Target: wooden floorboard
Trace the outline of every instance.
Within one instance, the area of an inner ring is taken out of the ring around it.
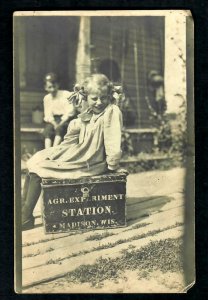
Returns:
[[[165,231],[167,226],[166,224],[159,225],[157,228],[154,223],[149,226],[145,227],[140,230],[137,229],[133,229],[127,232],[122,232],[113,236],[106,238],[102,241],[87,241],[85,240],[77,242],[75,240],[71,241],[69,238],[62,243],[62,244],[57,246],[55,242],[49,246],[49,245],[44,249],[41,247],[37,247],[34,249],[34,253],[39,253],[38,255],[31,257],[25,257],[23,265],[24,270],[41,266],[41,265],[45,265],[50,261],[63,260],[67,257],[78,255],[84,251],[93,252],[97,247],[101,247],[105,248],[107,246],[116,244],[116,242],[121,241],[127,241],[138,236],[138,240],[140,235],[142,239],[142,235],[145,234],[154,235],[150,233],[156,230],[161,230]],[[169,226],[175,226],[176,222],[180,223],[184,220],[182,216],[176,216],[172,218]],[[24,255],[30,255],[29,254]]]
[[[183,235],[184,210],[183,185],[184,170],[179,169],[175,169],[170,171],[148,172],[129,176],[127,187],[127,227],[111,229],[107,229],[82,232],[75,232],[52,234],[45,234],[42,223],[41,212],[41,198],[35,210],[35,220],[36,228],[22,233],[22,241],[23,245],[22,252],[23,257],[22,261],[23,273],[23,287],[27,287],[39,284],[43,282],[53,280],[64,275],[80,266],[84,264],[93,264],[99,257],[115,257],[121,255],[121,251],[131,246],[135,246],[138,249],[151,241],[168,238],[176,238]],[[113,234],[100,240],[93,239],[94,235],[106,233]],[[88,240],[90,236],[93,240]]]
[[[67,259],[62,262],[55,264],[47,265],[43,265],[37,268],[33,268],[24,270],[23,275],[23,287],[27,287],[31,286],[55,279],[61,277],[65,275],[69,272],[72,271],[81,265],[86,264],[93,264],[101,255],[98,250],[97,252],[90,253]],[[121,250],[128,249],[129,245],[134,246],[138,249],[146,245],[151,241],[160,240],[170,238],[176,238],[182,236],[183,232],[181,226],[176,229],[171,229],[153,236],[135,241],[124,243],[126,244],[120,244],[112,249],[112,248],[102,250],[102,258],[109,257],[113,258],[113,257],[121,255]]]
[[[117,232],[113,229],[104,230],[112,234],[114,242],[120,238],[132,237],[132,235],[137,234],[148,232],[148,231],[174,225],[175,220],[180,217],[183,217],[182,207],[179,207],[174,210],[162,212],[146,219],[145,222],[150,223],[150,225],[134,230],[130,228],[127,232],[125,228],[117,229]],[[77,249],[80,249],[77,245],[79,241],[79,243],[84,243],[87,249],[93,243],[92,240],[89,244],[86,241],[87,237],[93,236],[94,232],[92,231],[85,234],[76,234],[71,236],[67,236],[62,238],[58,240],[51,240],[44,243],[39,243],[32,245],[23,248],[23,256],[31,255],[38,252],[43,253],[48,251],[48,249],[57,249],[65,247],[73,247],[74,245],[78,247]],[[111,236],[106,238],[103,240],[107,243],[111,238]],[[98,242],[102,244],[102,240]],[[96,233],[100,233],[97,230]]]

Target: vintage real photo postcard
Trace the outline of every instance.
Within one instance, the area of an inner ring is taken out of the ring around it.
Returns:
[[[15,12],[13,16],[14,32],[14,113],[15,203],[15,292],[24,294],[55,293],[184,293],[195,283],[194,216],[194,154],[193,43],[193,20],[190,10],[165,10],[117,11],[105,10],[100,11],[47,11]]]

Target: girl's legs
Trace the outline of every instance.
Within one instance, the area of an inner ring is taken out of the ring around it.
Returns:
[[[68,122],[64,122],[63,124],[58,126],[55,130],[55,138],[53,144],[53,146],[56,146],[60,144],[62,140],[62,139],[66,133],[67,132]]]
[[[52,140],[49,138],[45,138],[45,149],[46,149],[52,146]]]
[[[54,139],[53,146],[56,146],[60,144],[62,140],[62,137],[60,135],[56,135]]]
[[[50,123],[45,123],[45,128],[43,132],[43,135],[45,139],[45,148],[48,148],[52,146],[52,141],[54,137],[54,126]]]
[[[26,201],[27,194],[29,186],[30,178],[30,176],[28,172],[27,171],[27,175],[26,173],[23,189],[22,196],[22,207],[23,207]]]
[[[24,230],[24,225],[28,225],[26,224],[29,223],[32,225],[33,228],[34,222],[33,211],[40,195],[41,191],[41,179],[38,175],[34,173],[30,173],[29,176],[30,177],[29,184],[28,183],[28,181],[24,183],[29,186],[28,187],[28,190],[27,190],[25,202],[22,211],[22,224]],[[24,189],[26,190],[26,186]]]

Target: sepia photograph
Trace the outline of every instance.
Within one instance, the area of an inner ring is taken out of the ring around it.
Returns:
[[[193,64],[194,26],[191,12],[187,10],[117,10],[92,11],[18,11],[13,14],[14,112],[14,150],[15,170],[14,174],[15,248],[15,292],[25,294],[88,293],[185,293],[195,284],[194,216],[194,133]]]

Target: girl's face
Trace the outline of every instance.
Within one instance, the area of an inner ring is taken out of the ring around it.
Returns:
[[[45,86],[45,90],[49,93],[54,97],[56,96],[57,92],[59,87],[57,83],[52,83],[48,81],[49,82],[46,82]]]
[[[97,85],[93,87],[92,86],[89,90],[88,97],[88,104],[89,106],[95,114],[98,114],[102,112],[107,106],[110,102],[110,99],[108,90],[107,86],[101,86]]]

